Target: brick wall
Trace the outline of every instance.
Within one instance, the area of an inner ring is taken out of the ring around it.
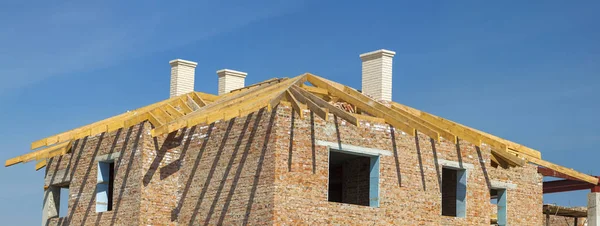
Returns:
[[[127,225],[134,225],[139,224],[139,205],[142,178],[140,145],[142,142],[143,126],[135,126],[128,129],[120,130],[115,132],[82,139],[75,142],[71,153],[50,159],[46,169],[46,186],[69,184],[69,191],[68,212],[64,218],[52,218],[48,221],[48,225]],[[107,155],[111,153],[119,153],[119,157],[115,161],[114,201],[113,211],[96,213],[95,194],[97,179],[97,156]]]
[[[156,171],[145,189],[147,192],[142,197],[149,197],[141,200],[141,207],[149,207],[142,210],[142,216],[153,216],[141,219],[144,224],[156,224],[203,225],[240,225],[244,224],[255,225],[265,225],[272,224],[273,212],[272,213],[273,201],[274,160],[270,139],[275,131],[270,122],[273,120],[271,112],[261,111],[248,116],[207,126],[192,127],[169,138],[164,136],[157,139],[158,147],[162,147],[171,142],[175,142],[157,153],[153,154],[157,148],[148,147],[148,157],[145,162],[150,171]],[[149,164],[151,159],[156,164]]]
[[[261,111],[248,116],[204,126],[197,126],[174,133],[153,138],[149,135],[152,126],[148,123],[118,132],[92,137],[77,141],[72,153],[52,159],[47,168],[46,180],[51,184],[70,182],[71,196],[69,202],[70,211],[67,218],[51,219],[51,226],[66,221],[73,224],[126,225],[205,225],[271,225],[294,224],[425,225],[487,225],[493,212],[489,204],[489,187],[492,180],[516,184],[516,189],[508,189],[508,220],[511,225],[541,225],[543,221],[542,210],[542,178],[531,165],[508,169],[494,168],[489,164],[490,150],[486,147],[479,149],[463,141],[458,146],[448,142],[433,143],[423,133],[414,138],[386,125],[362,121],[359,129],[331,115],[327,122],[308,114],[304,119],[292,118],[290,107],[282,106],[271,112]],[[328,202],[328,147],[316,145],[315,139],[391,151],[393,155],[380,157],[380,208],[349,204]],[[441,217],[441,167],[438,163],[440,159],[470,164],[474,167],[468,170],[467,187],[467,218]],[[113,211],[96,214],[94,200],[97,168],[94,157],[117,152],[121,152],[116,161],[115,197]]]
[[[279,107],[276,125],[278,131],[275,142],[276,147],[275,192],[275,224],[302,224],[321,225],[325,224],[356,225],[488,225],[493,211],[489,206],[490,198],[489,191],[491,180],[506,182],[517,185],[517,189],[508,189],[508,220],[511,225],[541,225],[543,221],[540,213],[542,209],[542,177],[536,173],[536,166],[528,165],[521,167],[508,169],[494,168],[490,166],[490,150],[486,146],[481,149],[461,140],[458,146],[444,140],[440,143],[432,143],[428,137],[420,133],[416,138],[405,134],[397,130],[393,132],[388,125],[361,121],[359,129],[345,122],[330,115],[328,123],[315,116],[311,119],[310,114],[302,120],[296,115],[292,127],[290,115],[291,109],[287,107]],[[382,156],[380,160],[380,207],[376,208],[349,204],[327,202],[328,147],[314,144],[314,139],[392,151],[393,156]],[[441,216],[441,166],[435,163],[440,159],[466,163],[474,165],[467,173],[467,218],[460,218]],[[289,139],[293,133],[292,149]]]

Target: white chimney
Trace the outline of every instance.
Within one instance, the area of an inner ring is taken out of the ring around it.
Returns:
[[[169,62],[171,66],[171,74],[170,93],[170,97],[180,96],[181,95],[195,91],[194,90],[194,86],[195,68],[198,64],[195,62],[180,59],[176,59]]]
[[[392,93],[392,59],[396,52],[388,50],[383,49],[366,53],[360,55],[362,62],[362,93],[367,95],[379,101],[391,101]]]
[[[222,95],[223,94],[228,93],[232,90],[233,90],[245,87],[245,78],[247,75],[247,73],[228,69],[223,69],[216,72],[219,78],[218,81],[218,95]]]

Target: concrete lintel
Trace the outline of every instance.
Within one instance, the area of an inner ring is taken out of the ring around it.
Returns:
[[[378,149],[369,148],[340,143],[325,141],[321,140],[317,140],[315,141],[316,145],[325,146],[329,147],[330,148],[351,152],[358,154],[360,154],[372,156],[380,156],[378,155],[387,156],[391,156],[393,155],[391,151]]]
[[[44,179],[44,185],[47,186],[62,185],[70,183],[70,175],[66,169],[57,170],[57,171],[50,170],[48,174]]]
[[[474,168],[473,164],[467,163],[461,163],[459,162],[442,159],[438,159],[438,164],[443,166],[460,169],[472,169]]]
[[[517,187],[517,185],[512,183],[499,181],[493,180],[491,180],[490,183],[492,188],[509,189],[516,189]]]
[[[103,162],[112,161],[116,159],[120,156],[120,152],[115,152],[113,153],[107,154],[99,156],[98,155],[95,159],[96,162]]]

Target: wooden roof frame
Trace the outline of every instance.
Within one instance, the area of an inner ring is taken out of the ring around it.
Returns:
[[[239,89],[233,90],[229,93],[218,96],[199,92],[193,92],[156,103],[78,128],[33,142],[31,146],[33,152],[7,160],[5,166],[37,160],[36,170],[44,167],[48,158],[68,153],[72,142],[82,138],[133,126],[148,120],[154,127],[151,132],[153,137],[177,131],[182,128],[245,116],[260,109],[265,108],[270,111],[283,101],[287,102],[303,119],[306,108],[327,121],[329,112],[353,125],[359,126],[359,119],[384,122],[412,136],[416,135],[417,131],[427,135],[436,142],[443,140],[456,144],[461,139],[478,146],[488,145],[492,150],[491,161],[505,168],[521,166],[530,163],[548,168],[588,183],[597,184],[598,178],[543,160],[539,151],[419,110],[394,102],[387,104],[376,101],[354,89],[309,73],[306,73],[292,78],[272,79]],[[363,114],[348,112],[333,105],[328,101],[343,101],[353,106]]]

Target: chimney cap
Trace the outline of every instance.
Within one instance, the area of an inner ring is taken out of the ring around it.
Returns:
[[[169,63],[172,67],[180,65],[185,66],[196,67],[198,63],[186,60],[180,59],[176,59],[169,61]]]
[[[244,78],[248,75],[246,74],[248,73],[239,71],[228,69],[222,69],[215,72],[217,73],[219,77],[224,76],[235,76],[239,77]]]
[[[366,53],[360,54],[360,58],[364,60],[370,58],[377,58],[385,56],[392,57],[396,54],[396,52],[389,50],[383,49],[379,49],[381,50],[378,50]]]

